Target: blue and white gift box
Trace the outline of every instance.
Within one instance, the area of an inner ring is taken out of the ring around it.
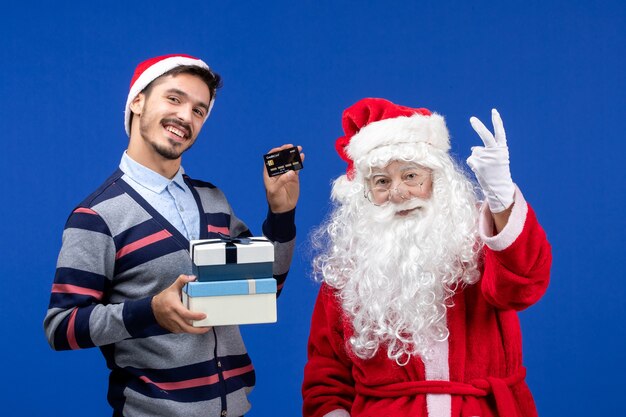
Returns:
[[[263,323],[273,323],[277,321],[276,300],[277,285],[275,278],[263,278],[261,279],[229,280],[228,281],[190,282],[183,287],[182,296],[183,305],[190,310],[205,313],[206,319],[192,322],[195,327]]]
[[[194,240],[190,242],[190,253],[193,264],[193,273],[200,282],[212,281],[264,278],[273,276],[274,246],[266,237],[234,238],[224,236],[220,239]]]

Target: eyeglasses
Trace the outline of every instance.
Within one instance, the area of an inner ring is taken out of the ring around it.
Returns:
[[[400,198],[407,199],[397,188],[403,184],[406,188],[405,192],[418,191],[422,191],[423,184],[432,177],[431,171],[418,168],[403,171],[401,174],[401,182],[393,188],[393,179],[385,173],[376,173],[366,179],[366,190],[365,197],[373,204],[377,206],[385,205],[390,201],[392,190],[399,194]]]

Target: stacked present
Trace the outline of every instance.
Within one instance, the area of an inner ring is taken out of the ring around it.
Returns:
[[[277,321],[276,304],[277,281],[273,278],[274,246],[267,238],[230,238],[225,236],[220,239],[195,240],[190,242],[190,252],[197,281],[189,283],[183,288],[183,304],[190,310],[205,313],[207,317],[203,320],[192,322],[195,327],[258,323],[271,323]]]

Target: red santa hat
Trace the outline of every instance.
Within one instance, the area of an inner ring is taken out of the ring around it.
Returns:
[[[355,103],[343,112],[342,121],[344,135],[336,140],[335,147],[340,157],[348,163],[347,172],[348,179],[352,179],[354,175],[354,164],[364,159],[374,149],[396,145],[426,143],[446,152],[450,149],[449,134],[443,117],[425,108],[412,108],[398,105],[382,98],[365,98]]]
[[[125,127],[127,135],[130,136],[130,122],[132,115],[130,108],[130,104],[138,94],[142,91],[153,81],[167,72],[179,66],[196,66],[210,71],[209,66],[203,61],[190,55],[180,54],[171,54],[155,57],[141,62],[136,68],[130,83],[130,90],[127,98],[125,110]],[[205,117],[206,118],[209,114],[214,103],[214,95],[213,93],[209,105],[209,109]]]

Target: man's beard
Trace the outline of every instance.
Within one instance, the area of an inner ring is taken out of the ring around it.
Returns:
[[[182,145],[170,139],[168,139],[170,147],[160,145],[160,144],[148,140],[149,145],[161,156],[166,159],[171,160],[176,160],[181,157],[182,153],[190,149],[192,145],[182,151]]]
[[[418,355],[427,360],[434,342],[444,340],[448,337],[446,310],[457,287],[464,283],[472,283],[477,280],[476,211],[471,209],[455,210],[443,201],[432,198],[426,201],[413,199],[401,206],[392,204],[380,207],[367,203],[347,204],[338,208],[324,230],[330,239],[328,250],[315,259],[314,266],[327,284],[337,289],[342,307],[351,319],[354,333],[349,342],[352,350],[359,357],[365,359],[373,357],[381,347],[386,348],[388,357],[400,364],[406,364],[411,356]],[[475,205],[475,200],[469,192],[462,204]],[[398,211],[420,206],[405,216],[397,216]]]
[[[182,154],[191,148],[194,142],[192,142],[184,149],[183,144],[168,138],[169,146],[161,144],[153,140],[150,133],[151,125],[155,125],[150,115],[149,110],[146,110],[145,116],[139,119],[141,136],[146,143],[151,147],[162,157],[168,160],[176,160],[180,158]],[[166,121],[173,124],[179,124],[186,131],[190,131],[190,128],[188,124],[180,123],[176,123],[171,119],[164,119],[159,122],[159,126],[163,126]]]

